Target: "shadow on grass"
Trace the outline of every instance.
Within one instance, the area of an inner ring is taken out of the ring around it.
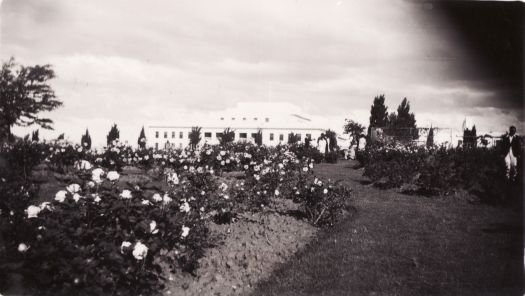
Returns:
[[[523,275],[521,261],[523,256],[520,240],[522,228],[512,223],[493,223],[484,228],[479,228],[477,233],[472,237],[451,231],[449,236],[446,230],[434,235],[431,230],[433,219],[425,220],[416,214],[412,215],[420,225],[408,228],[405,220],[400,224],[385,228],[387,232],[379,233],[378,226],[385,223],[396,217],[400,213],[377,218],[377,225],[371,225],[370,212],[360,212],[353,214],[332,228],[325,228],[304,248],[273,272],[269,279],[258,284],[252,295],[431,295],[522,295],[522,286]],[[483,236],[480,240],[475,238]]]

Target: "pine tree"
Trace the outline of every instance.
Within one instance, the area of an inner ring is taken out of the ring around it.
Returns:
[[[32,141],[37,142],[39,142],[39,131],[38,129],[32,132]]]
[[[92,142],[91,139],[88,129],[86,129],[86,133],[81,137],[81,146],[86,149],[89,150],[91,149]]]
[[[328,129],[325,133],[325,137],[329,139],[329,147],[328,147],[330,152],[333,152],[337,147],[337,137],[335,132]]]
[[[406,97],[405,97],[397,109],[397,114],[390,114],[388,117],[388,126],[392,128],[391,134],[400,140],[405,141],[409,141],[417,139],[419,135],[416,124],[415,114],[410,112],[410,104]]]
[[[144,127],[142,127],[138,140],[138,144],[139,148],[144,149],[146,146],[146,139]]]
[[[60,134],[57,138],[57,140],[64,140],[65,138],[65,134],[64,133]]]
[[[371,106],[369,122],[369,133],[371,127],[385,127],[387,122],[388,112],[387,113],[387,108],[385,105],[385,96],[383,95],[379,95],[374,98],[373,105]]]
[[[431,126],[427,137],[426,145],[429,149],[430,148],[434,146],[434,130],[432,126]]]
[[[114,124],[111,128],[107,136],[107,144],[108,146],[112,145],[114,141],[119,139],[120,137],[119,129],[118,129],[116,124]]]

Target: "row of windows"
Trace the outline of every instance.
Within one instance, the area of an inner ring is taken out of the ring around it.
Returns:
[[[171,132],[171,138],[176,138],[176,132],[172,131],[174,132]],[[163,138],[168,138],[168,133],[169,132],[165,131],[163,136],[165,137]],[[159,138],[159,131],[156,131],[155,134],[155,138]],[[179,132],[179,138],[182,139],[183,137],[183,132]],[[188,134],[189,136],[189,133]]]
[[[209,139],[212,138],[212,132],[204,132],[204,137]],[[239,138],[242,139],[247,139],[247,137],[248,133],[239,133]],[[274,133],[270,133],[269,135],[269,139],[270,141],[274,141]],[[178,132],[179,139],[183,139],[184,137],[183,132]],[[176,132],[172,130],[171,135],[172,139],[176,138]],[[284,139],[284,134],[279,134],[279,141],[283,141]],[[224,133],[218,132],[216,134],[216,138],[219,139],[222,135]],[[298,140],[302,140],[302,136],[299,132],[296,136]],[[160,133],[157,130],[155,133],[155,138],[159,138]],[[163,135],[166,140],[168,137],[168,133],[166,130]],[[257,133],[251,133],[251,137],[254,138],[256,137]],[[311,134],[306,134],[306,138],[311,139]],[[189,133],[188,131],[188,139],[189,137],[190,131]],[[235,140],[235,133],[233,137]],[[290,138],[291,134],[289,134]]]
[[[232,122],[233,121],[237,119],[235,117],[231,117]],[[254,121],[258,121],[258,118],[256,117],[253,118]],[[269,122],[269,118],[265,118],[265,122]],[[223,117],[221,117],[220,120],[223,121],[226,119]],[[245,117],[243,117],[242,120],[245,121],[248,119]]]

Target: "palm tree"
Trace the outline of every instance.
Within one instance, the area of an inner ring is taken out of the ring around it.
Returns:
[[[201,127],[192,127],[192,129],[189,135],[190,145],[191,149],[194,150],[195,150],[197,146],[201,139]]]

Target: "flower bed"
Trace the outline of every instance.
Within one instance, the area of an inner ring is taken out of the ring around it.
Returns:
[[[408,193],[417,193],[427,195],[447,195],[459,190],[465,190],[476,195],[482,200],[488,202],[498,202],[507,194],[508,182],[505,177],[505,166],[502,155],[497,149],[478,148],[474,149],[446,149],[442,148],[430,149],[414,146],[371,146],[365,151],[359,153],[358,158],[364,167],[364,174],[372,180],[376,186],[384,188],[398,188]],[[521,176],[516,179],[521,180]]]
[[[247,144],[233,144],[227,147],[205,146],[196,151],[181,150],[159,151],[144,149],[135,150],[121,143],[117,143],[100,151],[85,150],[78,146],[60,142],[40,144],[33,153],[46,162],[51,169],[61,172],[65,188],[57,192],[54,198],[34,205],[35,193],[17,183],[3,182],[2,194],[11,192],[4,201],[0,218],[4,247],[0,251],[5,264],[0,263],[0,274],[14,273],[22,274],[27,287],[40,294],[157,294],[166,284],[165,267],[193,273],[198,267],[198,260],[211,245],[206,222],[231,223],[242,213],[257,212],[272,206],[272,200],[286,198],[298,203],[303,215],[314,225],[332,225],[341,215],[350,191],[312,179],[313,160],[307,157],[299,158],[285,146],[276,148],[264,147]],[[127,171],[144,172],[141,179],[122,175],[125,167]],[[5,147],[0,153],[7,156],[16,149]],[[237,172],[238,177],[227,177],[224,172]],[[11,173],[4,170],[3,175],[7,176]],[[20,200],[20,194],[27,197]]]

